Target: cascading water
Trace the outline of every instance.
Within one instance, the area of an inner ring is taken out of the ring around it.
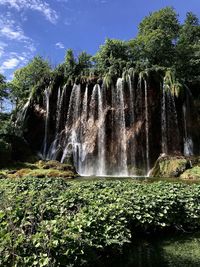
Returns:
[[[113,106],[115,110],[114,114],[115,114],[114,120],[115,126],[115,132],[116,140],[112,142],[116,141],[116,145],[118,141],[117,150],[117,156],[116,154],[117,160],[117,165],[116,167],[117,171],[117,175],[122,176],[128,176],[127,161],[127,141],[126,137],[125,116],[125,104],[124,99],[123,82],[122,78],[118,78],[116,88],[116,93],[114,93],[114,101]]]
[[[146,165],[147,173],[148,173],[150,169],[149,154],[149,122],[148,105],[148,98],[147,85],[148,87],[146,79],[144,79],[145,89],[145,121],[146,137]]]
[[[100,176],[105,175],[106,172],[105,167],[105,122],[103,106],[103,98],[102,96],[103,88],[102,91],[99,85],[95,85],[97,86],[98,96],[98,117],[99,121],[98,130],[98,158],[99,172],[98,172]]]
[[[182,107],[183,114],[184,128],[184,154],[185,156],[189,156],[193,155],[193,142],[191,137],[188,132],[188,121],[190,124],[190,103],[189,98],[190,92],[187,88],[186,101]]]
[[[83,168],[83,164],[82,164],[85,160],[86,156],[86,152],[84,140],[87,128],[88,110],[88,87],[87,85],[85,91],[84,95],[82,107],[81,120],[81,134],[80,138],[81,142],[81,149],[80,153],[81,153],[80,159],[81,165],[79,171],[80,174],[84,173],[86,171]]]
[[[46,88],[44,92],[45,96],[46,111],[45,124],[45,131],[44,135],[43,148],[43,154],[42,152],[43,158],[45,158],[47,157],[47,145],[49,144],[47,144],[49,125],[50,108],[49,100],[50,94],[50,88],[48,88],[50,87]]]
[[[47,158],[50,159],[55,159],[57,152],[56,154],[57,148],[58,139],[59,131],[60,120],[61,108],[61,100],[62,102],[61,93],[61,89],[59,86],[58,91],[57,99],[56,112],[56,122],[55,137],[53,143],[52,143],[48,152]]]
[[[162,86],[162,100],[161,104],[162,102],[161,109],[161,124],[162,140],[162,153],[166,154],[168,153],[167,138],[167,123],[166,106],[166,91],[165,87],[166,89],[165,81]]]
[[[130,97],[129,100],[130,118],[130,128],[133,127],[134,127],[135,119],[134,115],[135,107],[134,103],[135,101],[135,90],[133,82],[134,78],[134,74],[132,78],[131,75],[128,75],[128,81],[129,97]],[[134,166],[136,165],[136,148],[135,135],[131,130],[131,136],[132,136],[130,144],[131,153],[130,157],[131,165]]]
[[[176,114],[181,109],[176,110],[176,99],[169,85],[165,80],[161,82],[162,88],[155,93],[152,89],[151,79],[144,76],[144,72],[137,74],[133,72],[126,73],[122,78],[118,78],[116,84],[112,83],[110,86],[95,84],[80,85],[75,84],[72,88],[68,86],[58,87],[56,92],[52,93],[50,98],[50,91],[48,87],[44,93],[46,110],[43,155],[45,159],[57,159],[63,162],[73,162],[78,173],[84,176],[89,176],[93,175],[100,176],[146,176],[152,165],[161,153],[170,154],[174,153],[179,155],[181,150],[186,155],[192,155],[192,144],[188,128],[189,120],[189,110],[187,100],[181,108],[182,112],[182,116]],[[181,123],[179,118],[182,118],[184,133],[183,140],[180,139],[179,128]],[[58,104],[51,110],[53,101]],[[161,128],[154,127],[161,121]]]
[[[175,101],[175,97],[172,93],[168,84],[164,83],[166,82],[164,80],[162,88],[161,110],[161,138],[162,142],[161,145],[162,149],[162,153],[167,154],[175,153],[179,153],[180,151],[180,135],[179,128],[178,119]]]
[[[73,157],[75,168],[76,166],[77,171],[79,171],[80,167],[80,126],[79,128],[80,122],[80,114],[81,94],[81,90],[80,85],[75,84],[73,87],[70,99],[69,107],[67,117],[67,121],[65,126],[66,138],[65,143],[65,147],[62,158],[61,157],[61,162],[64,162],[67,157],[69,157],[71,151],[73,153]]]

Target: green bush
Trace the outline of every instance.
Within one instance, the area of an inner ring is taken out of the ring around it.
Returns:
[[[0,184],[0,266],[81,266],[86,265],[92,266],[104,255],[108,256],[115,252],[123,249],[124,245],[134,241],[135,236],[140,232],[146,233],[161,232],[167,229],[181,229],[185,231],[196,231],[200,225],[200,185],[188,185],[176,183],[157,182],[152,184],[138,183],[129,181],[67,182],[61,179],[24,179],[9,180],[1,179]]]

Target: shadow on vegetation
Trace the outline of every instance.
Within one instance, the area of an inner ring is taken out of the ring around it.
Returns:
[[[97,267],[145,267],[161,266],[172,267],[180,267],[185,266],[196,267],[200,266],[200,252],[199,248],[200,242],[200,233],[197,234],[184,234],[173,236],[160,236],[155,237],[155,234],[153,237],[141,238],[137,237],[135,241],[130,245],[124,248],[121,253],[114,254],[108,258],[104,257],[104,259],[94,265]]]

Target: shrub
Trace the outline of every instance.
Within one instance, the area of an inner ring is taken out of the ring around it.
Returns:
[[[196,231],[200,225],[200,185],[189,185],[174,183],[159,182],[151,184],[138,183],[131,181],[107,181],[85,182],[66,182],[61,179],[35,179],[0,180],[0,252],[2,256],[0,260],[0,266],[81,266],[85,265],[94,266],[95,262],[103,255],[119,251],[127,244],[133,241],[138,232],[151,233],[168,229],[181,229],[185,231]]]

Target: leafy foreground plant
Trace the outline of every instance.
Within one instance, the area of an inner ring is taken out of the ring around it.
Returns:
[[[7,180],[0,180],[0,266],[92,266],[101,260],[103,256],[107,257],[121,251],[126,244],[133,242],[137,233],[153,233],[157,231],[161,232],[167,229],[181,229],[187,231],[194,231],[200,228],[200,185],[171,184],[164,182],[149,184],[138,183],[130,181],[104,181],[73,183],[58,179],[25,179]]]

